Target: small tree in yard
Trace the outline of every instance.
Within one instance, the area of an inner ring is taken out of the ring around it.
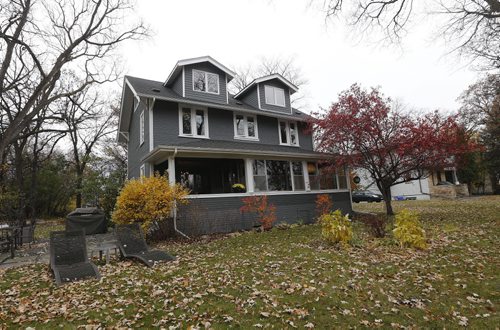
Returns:
[[[262,230],[267,230],[271,229],[273,224],[276,220],[276,208],[274,204],[268,203],[267,196],[254,196],[243,198],[242,201],[244,205],[240,209],[241,212],[252,212],[257,213],[258,219],[262,226]]]
[[[142,177],[139,179],[133,179],[127,182],[121,191],[117,199],[116,205],[112,217],[113,221],[118,224],[141,223],[142,228],[146,231],[171,217],[171,213],[178,204],[185,204],[189,201],[185,198],[188,195],[189,191],[180,185],[171,186],[168,181],[164,176],[155,175],[151,177]]]
[[[473,149],[473,145],[461,139],[460,128],[454,117],[441,115],[437,112],[419,116],[414,116],[402,112],[395,106],[391,106],[391,100],[383,96],[378,89],[364,90],[355,83],[347,90],[340,93],[338,101],[332,104],[329,110],[321,114],[316,114],[317,119],[313,120],[317,145],[320,151],[336,154],[337,156],[330,166],[348,165],[368,171],[383,195],[388,216],[394,214],[391,203],[391,187],[397,184],[419,179],[425,175],[427,169],[437,168],[454,165],[454,156]]]

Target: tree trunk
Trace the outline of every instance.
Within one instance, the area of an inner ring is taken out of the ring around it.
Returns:
[[[382,182],[376,182],[377,186],[382,194],[384,200],[386,211],[387,216],[394,215],[392,204],[391,185],[387,185]]]
[[[82,206],[82,191],[83,173],[78,168],[77,170],[76,191],[76,207],[79,208]]]

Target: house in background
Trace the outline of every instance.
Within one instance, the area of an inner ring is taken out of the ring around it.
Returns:
[[[308,116],[291,106],[291,95],[299,89],[279,74],[274,74],[256,79],[235,95],[229,94],[227,86],[236,73],[209,56],[178,61],[165,81],[155,81],[129,76],[124,77],[118,135],[118,141],[128,145],[128,178],[153,175],[154,171],[167,175],[171,184],[180,183],[191,190],[189,205],[180,209],[179,229],[189,235],[194,235],[250,229],[256,225],[255,217],[240,213],[243,197],[255,195],[267,195],[270,202],[276,206],[278,222],[311,222],[315,216],[315,201],[317,194],[330,194],[335,206],[345,212],[352,211],[349,184],[344,170],[328,174],[322,172],[318,161],[328,156],[314,151],[312,137],[307,128]],[[243,185],[243,192],[235,184]]]
[[[452,198],[468,196],[469,194],[466,184],[460,184],[458,180],[455,168],[451,167],[440,170],[436,170],[428,171],[428,174],[420,179],[398,184],[391,188],[391,196],[395,199],[407,199],[428,200],[432,198]],[[367,190],[380,193],[375,182],[371,177],[367,171],[358,169],[356,172],[360,179],[358,186],[359,190]]]

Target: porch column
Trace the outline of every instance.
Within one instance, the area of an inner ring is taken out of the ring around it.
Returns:
[[[253,171],[253,159],[246,158],[245,160],[244,158],[245,166],[245,173],[246,187],[246,191],[249,192],[254,192],[254,188]]]
[[[172,157],[168,157],[168,167],[167,171],[168,175],[168,179],[171,186],[175,185],[175,158],[171,156]]]
[[[303,172],[305,187],[306,192],[311,190],[309,177],[307,165],[307,161],[302,161]]]

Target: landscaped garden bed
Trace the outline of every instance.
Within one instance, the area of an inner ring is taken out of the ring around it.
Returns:
[[[396,212],[404,208],[418,211],[429,242],[426,250],[402,249],[389,231],[385,238],[373,238],[361,223],[354,223],[354,236],[351,247],[343,248],[329,245],[322,240],[319,225],[295,226],[291,228],[228,235],[221,239],[190,242],[173,242],[158,246],[177,256],[176,261],[147,268],[138,263],[113,259],[110,264],[98,263],[102,281],[88,280],[56,287],[48,265],[38,264],[11,269],[0,269],[0,324],[9,327],[46,327],[91,325],[98,326],[143,327],[195,326],[202,327],[300,327],[320,328],[349,327],[448,327],[495,328],[500,322],[497,312],[500,282],[498,274],[499,263],[500,197],[485,197],[452,201],[407,201],[394,203]],[[354,206],[360,211],[383,212],[383,205],[362,204]]]

